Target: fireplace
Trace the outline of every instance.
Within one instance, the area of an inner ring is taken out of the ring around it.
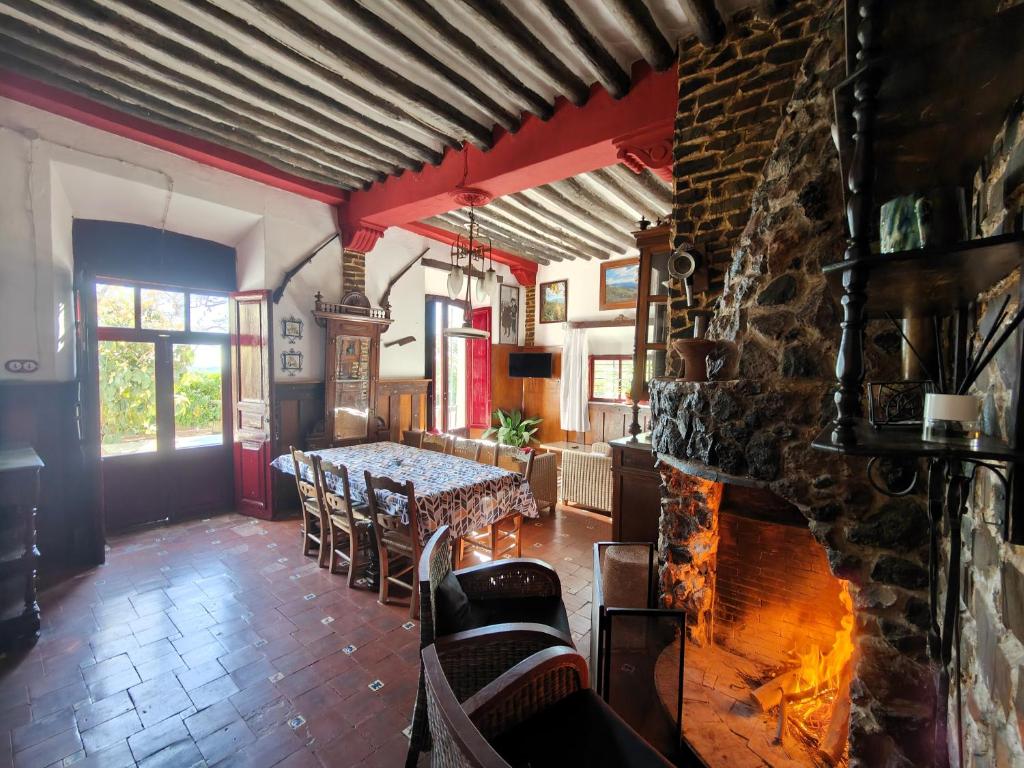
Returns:
[[[664,499],[663,533],[671,537],[671,553],[660,575],[664,603],[687,610],[687,646],[685,650],[683,735],[692,749],[708,764],[795,766],[846,765],[853,649],[852,600],[846,582],[832,575],[823,549],[809,532],[806,519],[797,508],[752,478],[728,475],[701,464],[662,457]],[[665,697],[672,694],[666,675]],[[666,665],[673,652],[665,653]]]

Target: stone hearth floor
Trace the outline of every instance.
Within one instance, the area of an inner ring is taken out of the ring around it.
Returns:
[[[331,575],[300,553],[298,521],[265,522],[227,513],[213,518],[151,528],[111,539],[106,566],[74,575],[40,593],[43,633],[29,653],[0,660],[0,764],[16,768],[156,766],[376,766],[389,768],[403,764],[418,672],[418,624],[409,625],[407,602],[379,606],[375,593],[347,587],[345,575]],[[554,518],[548,514],[524,524],[524,556],[542,558],[558,568],[577,650],[588,657],[593,542],[611,537],[608,519],[560,508]]]

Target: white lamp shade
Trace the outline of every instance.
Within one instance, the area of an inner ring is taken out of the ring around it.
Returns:
[[[494,297],[498,284],[496,271],[491,266],[485,273],[481,282],[480,288],[484,292],[489,299]]]
[[[454,266],[450,271],[447,280],[447,289],[449,297],[453,299],[457,298],[461,292],[465,277],[463,269],[459,266]]]

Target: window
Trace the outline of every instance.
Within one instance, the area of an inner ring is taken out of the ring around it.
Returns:
[[[219,334],[228,334],[228,295],[156,288],[110,282],[96,282],[97,325],[101,328],[115,328]]]
[[[631,392],[633,372],[633,361],[632,356],[622,355],[595,355],[590,357],[590,399],[594,401],[607,402],[626,402]]]

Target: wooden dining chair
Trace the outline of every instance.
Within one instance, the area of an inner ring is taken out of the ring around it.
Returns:
[[[451,444],[451,455],[479,462],[482,448],[480,441],[457,437],[452,439]]]
[[[496,560],[506,555],[522,557],[522,515],[517,513],[502,517],[485,528],[474,531],[461,538],[459,544],[459,561],[465,556],[466,548],[487,552],[492,560]],[[494,452],[494,465],[513,472],[521,472],[529,483],[532,472],[535,452],[531,451],[523,453],[518,447],[497,445]],[[521,461],[525,461],[525,467],[520,468]]]
[[[429,450],[442,453],[449,453],[449,447],[448,449],[450,439],[448,435],[444,434],[437,434],[424,431],[420,433],[420,442],[418,447],[425,450]]]
[[[348,472],[345,466],[313,457],[326,515],[327,533],[328,568],[331,573],[337,573],[336,566],[343,564],[347,566],[349,588],[353,587],[357,572],[363,564],[360,555],[369,543],[371,536],[371,525],[367,505],[355,506],[352,501]],[[337,480],[333,489],[328,477]]]
[[[319,567],[325,567],[327,560],[327,550],[324,544],[324,532],[327,528],[323,511],[323,505],[314,457],[291,446],[290,450],[293,461],[297,491],[299,496],[302,515],[302,551],[304,556],[310,556],[315,544]]]
[[[390,597],[390,586],[395,585],[410,590],[410,616],[417,619],[419,612],[418,564],[422,542],[419,533],[419,515],[413,482],[407,480],[404,484],[387,477],[375,477],[367,470],[364,474],[371,523],[376,540],[380,572],[379,578],[380,584],[378,601],[382,604],[388,604]],[[384,509],[377,495],[378,490],[405,496],[408,506],[408,523],[402,523],[400,516],[391,514]]]

